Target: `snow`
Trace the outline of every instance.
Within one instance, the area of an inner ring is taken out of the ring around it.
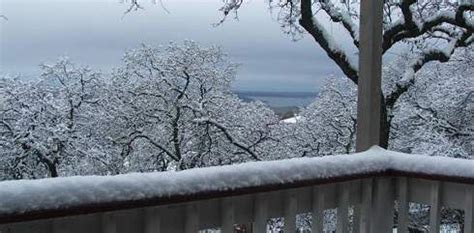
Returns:
[[[200,168],[176,172],[136,173],[112,176],[83,176],[29,180],[5,181],[0,183],[0,215],[19,214],[31,211],[63,209],[80,205],[122,201],[129,201],[152,198],[162,198],[177,195],[190,195],[203,192],[231,190],[256,186],[289,183],[300,181],[385,171],[391,168],[399,171],[460,177],[474,179],[474,160],[466,160],[443,157],[433,157],[418,155],[411,155],[388,151],[378,147],[374,147],[368,151],[350,155],[341,155],[312,158],[299,158],[286,160],[253,162],[227,166]]]
[[[286,118],[288,119],[284,119],[280,122],[287,123],[295,123],[301,120],[301,116],[294,116],[296,117]]]
[[[349,53],[347,53],[340,47],[336,41],[337,41],[332,35],[332,33],[329,33],[322,24],[315,19],[313,19],[313,24],[315,29],[319,30],[320,33],[322,37],[326,40],[328,49],[333,53],[337,54],[341,54],[344,55],[346,61],[351,68],[351,69],[356,70],[357,70],[357,62],[345,55]]]
[[[404,18],[400,18],[396,20],[396,21],[391,24],[385,27],[387,28],[384,30],[389,31],[394,30],[394,28],[398,27],[404,24],[405,24],[405,22]]]

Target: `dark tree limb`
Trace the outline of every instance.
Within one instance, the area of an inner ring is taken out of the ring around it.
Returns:
[[[407,69],[403,78],[403,82],[396,84],[396,89],[386,96],[385,105],[389,111],[393,110],[395,104],[402,94],[406,93],[409,89],[409,88],[415,84],[415,74],[427,63],[432,61],[436,61],[444,63],[449,61],[456,48],[470,46],[472,43],[473,32],[466,32],[461,35],[459,39],[456,39],[450,42],[445,49],[436,49],[424,52],[419,55],[417,59],[415,59]]]
[[[327,35],[322,25],[315,21],[313,16],[312,5],[312,0],[301,0],[301,17],[299,21],[300,25],[308,32],[327,54],[341,69],[345,75],[357,84],[358,80],[358,73],[357,69],[350,63],[348,57],[341,49],[335,48],[332,39],[329,35]]]
[[[333,22],[337,23],[341,23],[343,27],[347,30],[351,37],[353,41],[353,43],[358,49],[359,45],[359,37],[358,39],[359,28],[353,22],[349,14],[344,14],[334,7],[334,5],[329,2],[327,2],[324,0],[319,0],[321,7],[331,19]]]
[[[257,154],[249,148],[252,148],[248,146],[247,146],[240,142],[234,139],[234,137],[229,133],[227,128],[226,128],[220,124],[214,121],[209,119],[207,119],[200,121],[202,123],[206,123],[211,125],[215,127],[221,131],[229,142],[238,148],[247,153],[255,160],[259,161],[261,160]]]
[[[417,0],[404,0],[400,6],[403,14],[403,21],[394,24],[394,25],[384,32],[382,48],[384,53],[390,49],[395,44],[405,39],[415,38],[433,30],[441,25],[446,24],[459,27],[469,32],[474,32],[474,26],[468,22],[468,21],[464,16],[465,12],[474,11],[474,5],[462,5],[457,8],[455,12],[450,12],[442,11],[430,18],[426,19],[423,23],[414,21],[412,12],[409,7],[414,4]]]

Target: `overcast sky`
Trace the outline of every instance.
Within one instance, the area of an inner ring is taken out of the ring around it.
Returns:
[[[275,91],[314,91],[320,85],[323,78],[330,75],[340,75],[339,70],[308,35],[294,43],[289,36],[282,33],[279,25],[268,11],[264,0],[248,0],[239,13],[239,20],[228,19],[224,24],[217,27],[211,26],[220,20],[222,14],[218,10],[221,4],[221,0],[162,0],[169,14],[158,5],[151,5],[148,1],[143,5],[146,9],[123,16],[127,6],[118,0],[0,0],[0,13],[8,17],[8,21],[0,19],[0,72],[10,74],[20,73],[33,76],[39,72],[38,63],[54,61],[58,56],[66,55],[78,63],[88,65],[106,72],[120,64],[120,60],[124,51],[144,43],[155,45],[187,39],[191,39],[205,45],[218,44],[236,62],[241,64],[234,88],[240,90]],[[337,30],[329,31],[337,35]]]

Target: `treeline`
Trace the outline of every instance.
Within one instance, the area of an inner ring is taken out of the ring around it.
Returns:
[[[281,123],[279,117],[262,103],[241,101],[230,89],[236,74],[236,66],[216,47],[201,47],[196,43],[188,41],[182,44],[154,47],[145,46],[126,52],[122,65],[109,74],[103,74],[82,66],[77,66],[67,59],[61,59],[53,64],[41,66],[42,73],[38,80],[30,81],[5,77],[0,79],[0,180],[23,179],[77,175],[107,175],[134,172],[177,170],[250,161],[309,156],[319,156],[354,152],[356,120],[356,86],[348,80],[334,77],[328,78],[321,92],[311,105],[302,109],[295,123]],[[460,55],[452,63],[427,66],[417,74],[417,82],[390,113],[391,131],[389,149],[412,153],[469,158],[473,155],[474,110],[472,86],[473,78],[472,50]],[[384,90],[395,88],[402,78],[401,73],[407,59],[399,59],[384,68]]]

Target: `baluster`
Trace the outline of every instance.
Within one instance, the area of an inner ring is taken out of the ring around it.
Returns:
[[[286,193],[284,211],[284,232],[295,232],[296,226],[297,203],[297,199],[296,194],[294,191],[290,191]]]
[[[372,210],[373,192],[373,180],[374,179],[370,178],[362,181],[361,199],[362,203],[361,206],[360,227],[360,231],[358,232],[365,233],[370,233],[371,225]]]
[[[371,226],[371,232],[375,233],[384,232],[393,232],[393,218],[394,196],[394,192],[392,183],[392,179],[388,177],[375,178],[374,201],[373,209],[374,213]]]
[[[72,224],[70,224],[70,222],[65,219],[54,219],[51,221],[52,225],[52,233],[66,233],[70,232]],[[2,232],[1,230],[0,233]]]
[[[361,208],[360,204],[355,204],[353,207],[353,211],[352,228],[352,232],[355,233],[359,233],[360,229],[360,220]]]
[[[255,232],[253,233],[265,233],[267,228],[268,210],[268,204],[267,195],[263,194],[258,194],[255,196],[254,203],[254,224],[253,229]]]
[[[144,209],[144,233],[160,233],[161,218],[160,213],[160,209],[151,207],[152,208],[148,208]]]
[[[186,207],[186,211],[185,216],[186,214],[185,227],[185,233],[197,233],[199,230],[199,218],[198,205],[195,203],[191,203],[193,204],[188,204]]]
[[[348,232],[349,227],[348,216],[349,198],[349,194],[350,188],[349,183],[343,183],[338,185],[338,198],[337,217],[337,221],[336,232],[339,233],[344,233]]]
[[[101,215],[102,221],[102,233],[116,233],[117,231],[117,227],[115,217],[113,214],[109,213],[105,213]]]
[[[433,233],[439,233],[440,229],[440,222],[441,202],[441,194],[440,196],[441,183],[438,181],[433,181],[431,185],[430,196],[430,206],[431,204],[430,211],[430,232]]]
[[[323,233],[324,228],[323,227],[324,220],[324,216],[325,190],[319,186],[318,186],[313,188],[312,209],[312,232],[315,233]]]
[[[221,231],[224,233],[230,233],[234,232],[235,217],[234,208],[234,199],[231,197],[227,198],[222,199],[221,206]]]
[[[465,202],[465,215],[464,224],[465,222],[464,229],[464,233],[474,233],[474,188],[471,184],[471,186],[466,187],[465,196],[466,197]]]
[[[362,184],[361,179],[357,181],[351,182],[350,188],[350,195],[352,199],[353,197],[354,202],[353,209],[353,213],[351,225],[351,229],[352,233],[359,233],[360,229],[360,225],[361,205],[361,188]]]
[[[409,189],[408,184],[408,180],[406,177],[402,177],[398,179],[398,225],[397,227],[398,233],[406,233],[408,230],[408,210],[409,206],[408,199],[408,195]]]

